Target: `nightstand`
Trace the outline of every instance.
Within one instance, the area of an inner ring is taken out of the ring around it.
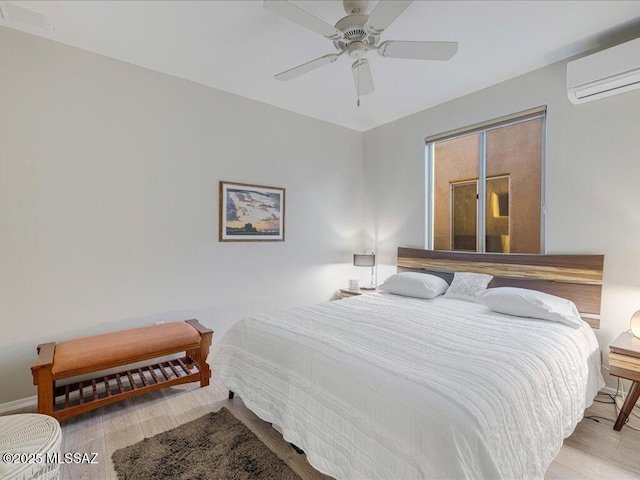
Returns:
[[[365,294],[376,293],[377,290],[369,290],[363,289],[353,290],[346,288],[340,288],[338,294],[338,299],[342,299],[360,295]]]
[[[619,431],[626,422],[640,395],[640,338],[635,337],[633,334],[625,332],[621,334],[610,344],[609,363],[610,374],[616,376],[630,380],[633,382],[616,422],[614,426],[614,430]]]

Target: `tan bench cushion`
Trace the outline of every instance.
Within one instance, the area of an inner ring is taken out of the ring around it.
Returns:
[[[185,350],[185,347],[194,348],[200,343],[200,336],[197,330],[185,322],[173,322],[165,324],[156,325],[76,339],[66,341],[56,344],[52,372],[54,378],[58,379],[133,363]]]

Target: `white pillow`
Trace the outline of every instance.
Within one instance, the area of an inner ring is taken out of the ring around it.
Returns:
[[[533,290],[511,287],[490,288],[478,295],[478,300],[495,312],[518,316],[536,318],[559,322],[576,328],[581,326],[583,322],[574,303],[569,300],[542,292]]]
[[[383,282],[377,289],[398,295],[412,297],[430,299],[440,295],[447,290],[448,286],[447,282],[443,279],[434,275],[415,272],[404,272],[393,275]]]
[[[466,272],[454,272],[454,278],[445,295],[445,297],[452,298],[456,298],[468,300],[477,301],[476,295],[479,293],[485,291],[489,282],[494,278],[491,275]]]

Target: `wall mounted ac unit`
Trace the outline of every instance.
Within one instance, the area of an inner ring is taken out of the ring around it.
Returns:
[[[573,104],[579,104],[640,88],[640,38],[625,43],[567,63],[567,91],[569,99]]]

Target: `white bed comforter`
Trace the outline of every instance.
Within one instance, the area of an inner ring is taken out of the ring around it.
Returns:
[[[439,297],[433,300],[412,299],[388,294],[362,296],[246,318],[233,326],[214,347],[209,363],[229,389],[233,390],[256,415],[281,427],[285,439],[304,449],[312,466],[338,479],[540,479],[604,383],[600,371],[600,357],[596,338],[588,325],[575,329],[558,323],[497,314],[478,304]]]

